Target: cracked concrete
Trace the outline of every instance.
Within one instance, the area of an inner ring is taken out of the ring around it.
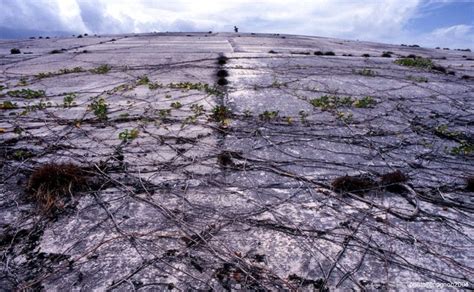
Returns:
[[[0,116],[1,162],[0,246],[2,269],[0,280],[1,290],[26,289],[60,291],[96,290],[139,291],[212,289],[217,290],[372,290],[379,289],[408,290],[414,282],[456,283],[473,289],[473,193],[466,188],[465,179],[473,175],[474,54],[465,51],[441,50],[314,37],[270,34],[193,33],[162,33],[0,41]],[[71,162],[88,170],[95,185],[70,195],[64,209],[52,214],[41,213],[25,187],[33,169],[50,162]],[[375,180],[395,170],[401,170],[410,179],[397,189],[378,185],[362,193],[339,193],[330,185],[336,177],[365,174]],[[447,72],[400,66],[393,61],[411,54],[430,59]],[[228,85],[216,86],[218,69],[228,70]],[[215,112],[219,105],[231,110],[231,115],[216,119]],[[107,106],[103,117],[95,104],[102,102]],[[106,63],[110,68],[104,72],[93,71]],[[9,54],[12,47],[19,48],[23,54]],[[42,89],[45,96],[27,98]],[[333,51],[335,56],[313,53]],[[380,56],[390,50],[391,57]],[[223,55],[228,61],[217,63]],[[127,136],[135,129],[136,137]]]

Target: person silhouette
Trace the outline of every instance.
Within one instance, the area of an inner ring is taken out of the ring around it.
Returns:
[[[238,27],[236,26],[234,26],[234,32],[238,33]]]

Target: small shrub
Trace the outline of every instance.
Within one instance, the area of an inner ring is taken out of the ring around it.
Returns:
[[[335,53],[331,51],[324,52],[324,55],[327,56],[335,56],[336,54]]]
[[[94,69],[91,69],[90,72],[97,74],[104,74],[108,73],[111,69],[111,65],[110,67],[108,64],[104,64]]]
[[[314,55],[319,55],[320,56],[325,54],[321,51],[316,51],[315,50]]]
[[[474,144],[471,143],[467,141],[461,140],[459,146],[453,147],[450,152],[451,152],[452,155],[462,155],[460,156],[467,155],[472,155],[470,154],[474,153]]]
[[[434,65],[432,61],[430,59],[421,57],[417,57],[413,58],[409,56],[408,57],[399,59],[393,62],[396,64],[403,66],[411,67],[415,67],[427,69],[432,69]]]
[[[381,57],[391,58],[393,53],[388,51],[387,52],[383,52],[381,55]]]
[[[12,48],[10,51],[11,54],[20,54],[21,53],[20,49],[16,48]]]
[[[362,57],[366,57],[366,58],[370,57],[370,54],[364,53],[366,54],[362,54]]]
[[[269,54],[277,54],[277,52],[273,50],[268,51]]]
[[[367,191],[376,186],[375,182],[370,177],[362,175],[358,176],[349,176],[345,176],[336,178],[332,183],[332,186],[335,191],[342,192],[362,192]]]
[[[38,204],[44,213],[49,213],[53,211],[63,209],[65,205],[65,200],[71,196],[73,191],[83,189],[86,184],[86,176],[84,170],[73,164],[60,164],[50,163],[42,166],[36,169],[30,176],[28,182],[27,189],[30,195]]]
[[[34,154],[27,150],[20,149],[16,149],[12,154],[12,158],[15,160],[19,161],[23,161],[34,156]]]

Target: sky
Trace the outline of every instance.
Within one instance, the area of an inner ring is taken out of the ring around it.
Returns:
[[[238,26],[240,32],[269,33],[280,33],[319,36],[397,44],[416,44],[427,47],[474,48],[474,0],[297,0],[223,0],[219,1],[203,0],[6,0],[0,0],[0,38],[25,38],[33,36],[60,36],[76,34],[104,34],[179,31],[184,32],[207,31],[221,32],[233,30],[234,25]]]

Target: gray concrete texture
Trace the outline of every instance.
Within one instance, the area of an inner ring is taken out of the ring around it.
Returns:
[[[0,220],[1,290],[25,289],[50,291],[263,290],[408,290],[414,282],[457,283],[473,288],[474,193],[466,187],[466,178],[474,176],[474,54],[468,51],[432,49],[315,37],[271,34],[190,33],[159,33],[0,41],[0,133],[1,149]],[[87,170],[92,183],[82,190],[65,195],[65,208],[46,215],[28,193],[28,178],[36,168],[52,163],[73,163]],[[330,183],[342,176],[363,176],[378,181],[383,174],[400,170],[410,179],[392,189],[377,184],[364,192],[340,192]],[[411,54],[431,59],[435,63],[447,71],[401,66],[393,61]],[[217,85],[217,70],[228,70],[227,85]],[[232,112],[217,119],[212,113],[219,106]],[[20,48],[21,54],[10,54],[11,48]],[[319,51],[336,55],[314,55]],[[390,50],[390,57],[380,56]],[[227,62],[217,62],[224,55]]]

